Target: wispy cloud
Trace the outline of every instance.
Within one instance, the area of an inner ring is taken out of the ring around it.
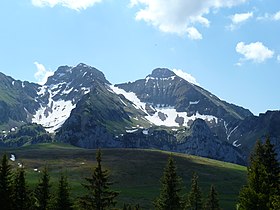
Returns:
[[[226,27],[231,30],[235,30],[239,25],[245,22],[249,19],[253,17],[253,12],[250,12],[246,13],[239,13],[235,14],[232,16],[230,18],[232,22],[229,26]]]
[[[273,14],[266,13],[262,16],[260,16],[256,19],[259,20],[264,20],[279,21],[280,19],[280,11],[277,12]]]
[[[236,46],[236,52],[237,52],[244,56],[241,60],[250,60],[257,63],[261,63],[266,61],[268,59],[272,58],[274,54],[274,51],[271,50],[267,47],[262,44],[264,43],[258,42],[247,44],[246,44],[243,42],[239,42]]]
[[[32,0],[32,4],[35,6],[40,7],[53,7],[58,5],[69,8],[70,9],[76,10],[78,11],[87,9],[87,8],[92,6],[97,3],[101,2],[103,0]]]
[[[53,71],[47,70],[46,69],[43,64],[37,63],[39,62],[34,62],[35,65],[37,69],[36,73],[34,75],[35,79],[36,79],[38,84],[42,85],[46,83],[49,76],[51,76],[55,73]]]
[[[136,14],[136,20],[142,20],[164,32],[169,33],[173,33],[177,34],[181,36],[187,34],[190,39],[202,39],[202,35],[194,26],[198,24],[206,27],[210,27],[210,21],[204,16],[215,10],[226,7],[232,7],[237,5],[243,3],[247,2],[248,0],[186,0],[176,0],[176,4],[171,0],[130,0],[130,7],[140,7],[138,12]]]
[[[173,71],[176,75],[189,82],[196,85],[200,85],[199,84],[196,80],[191,74],[187,73],[180,69],[173,69]]]
[[[277,56],[277,60],[280,64],[280,55]]]

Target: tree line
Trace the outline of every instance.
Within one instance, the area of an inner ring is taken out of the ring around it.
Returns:
[[[90,177],[85,178],[85,183],[82,184],[85,189],[85,194],[79,197],[75,201],[71,200],[69,183],[66,175],[61,172],[58,182],[58,187],[54,193],[51,192],[50,176],[46,165],[41,173],[38,183],[32,191],[26,181],[26,176],[24,166],[13,171],[6,154],[3,155],[0,167],[0,210],[72,210],[76,209],[95,210],[118,209],[116,207],[118,192],[111,189],[112,182],[109,179],[109,174],[108,170],[103,170],[101,162],[101,151],[97,149],[96,158],[97,164],[94,168]],[[274,148],[268,137],[263,144],[258,141],[250,157],[247,173],[247,184],[241,189],[236,207],[237,210],[280,210],[280,168]],[[159,196],[153,201],[153,208],[157,210],[221,210],[217,191],[215,186],[211,185],[208,195],[204,203],[202,197],[202,193],[198,183],[198,175],[193,173],[190,192],[184,197],[182,193],[182,180],[179,175],[178,177],[176,163],[171,154],[169,157],[161,179],[160,178],[161,186]],[[120,209],[127,210],[137,210],[141,209],[140,205],[125,204]]]

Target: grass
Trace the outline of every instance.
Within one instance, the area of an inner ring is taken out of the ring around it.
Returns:
[[[110,171],[111,179],[115,182],[113,188],[119,191],[118,204],[120,207],[124,203],[139,203],[145,209],[152,209],[152,201],[158,196],[160,187],[160,179],[170,153],[156,150],[126,149],[102,149],[102,166]],[[81,185],[84,181],[85,177],[89,176],[95,164],[95,150],[84,149],[62,144],[40,144],[14,149],[0,149],[0,156],[5,152],[8,154],[12,153],[16,155],[17,161],[24,163],[27,173],[28,182],[31,187],[35,186],[39,178],[39,173],[33,171],[34,168],[42,169],[46,164],[48,165],[54,188],[60,173],[66,171],[72,190],[73,197],[79,196],[85,192]],[[183,193],[186,194],[190,188],[192,174],[195,170],[199,177],[199,184],[203,192],[205,198],[208,193],[211,184],[215,185],[218,191],[222,208],[228,210],[235,209],[236,200],[240,189],[246,182],[246,168],[242,166],[189,155],[173,153],[176,162],[178,174],[182,177],[183,183]],[[18,163],[13,163],[14,167]]]

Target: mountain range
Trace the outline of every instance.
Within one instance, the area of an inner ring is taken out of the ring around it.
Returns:
[[[280,154],[280,111],[269,111],[256,117],[247,109],[221,100],[213,94],[199,86],[185,80],[167,68],[157,68],[144,78],[131,82],[113,85],[108,81],[103,73],[95,68],[81,63],[74,67],[68,66],[60,66],[44,85],[20,81],[0,73],[0,128],[2,132],[0,139],[0,146],[16,147],[41,142],[58,141],[86,148],[106,147],[111,148],[153,148],[196,155],[241,164],[246,164],[249,155],[257,139],[264,140],[268,135],[276,147],[276,151]]]

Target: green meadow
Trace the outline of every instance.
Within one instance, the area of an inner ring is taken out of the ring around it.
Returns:
[[[111,179],[114,183],[113,188],[121,193],[118,198],[118,206],[122,206],[125,203],[139,203],[143,209],[153,209],[152,202],[159,194],[160,184],[160,180],[170,152],[165,152],[157,150],[129,149],[102,149],[102,164],[103,168],[109,170]],[[27,181],[30,187],[34,188],[38,181],[40,173],[33,170],[36,169],[41,170],[47,164],[51,177],[52,187],[55,191],[58,178],[61,172],[66,173],[71,187],[71,193],[73,198],[83,194],[85,192],[81,184],[84,183],[84,178],[90,175],[95,164],[95,154],[96,150],[79,148],[64,144],[39,144],[13,149],[0,149],[1,156],[6,152],[8,155],[15,154],[16,158],[15,162],[10,161],[13,167],[17,167],[18,162],[23,163],[27,173]],[[176,153],[172,154],[176,162],[178,174],[182,177],[182,186],[184,195],[189,192],[191,181],[192,173],[195,172],[199,175],[199,183],[205,199],[211,184],[215,185],[219,193],[220,203],[223,209],[228,210],[235,209],[235,206],[239,191],[246,182],[246,167],[205,158]]]

